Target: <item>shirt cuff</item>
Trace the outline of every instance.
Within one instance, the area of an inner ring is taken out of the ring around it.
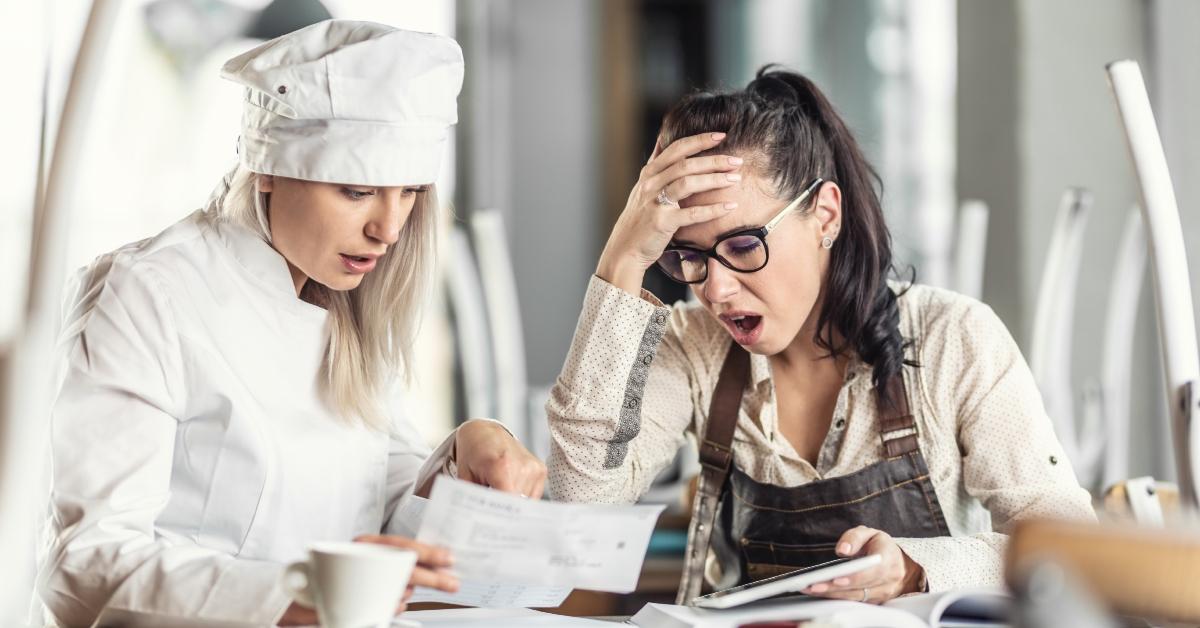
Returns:
[[[938,551],[935,546],[928,543],[929,539],[903,538],[894,539],[905,555],[922,568],[922,592],[933,592],[953,587],[945,585],[949,578],[943,577],[939,572]]]
[[[282,587],[283,566],[270,562],[238,559],[239,567],[237,571],[228,571],[213,587],[208,602],[200,611],[222,620],[244,618],[257,623],[266,618],[268,626],[275,626],[290,606],[293,598]],[[247,607],[239,610],[230,600],[246,600]]]
[[[457,431],[463,426],[459,425],[434,450],[423,464],[418,472],[413,493],[423,497],[428,497],[434,480],[438,474],[445,474],[457,479],[456,452],[455,446]],[[497,424],[516,440],[515,436],[508,427],[499,421],[487,418],[478,418],[467,421],[464,425],[471,422],[484,421]]]
[[[1003,584],[1000,554],[981,540],[973,537],[943,537],[925,538],[898,538],[894,539],[903,552],[924,570],[924,591],[935,593],[966,586],[987,586]]]
[[[566,361],[558,379],[559,384],[572,391],[585,391],[595,388],[603,390],[611,387],[613,373],[625,373],[637,361],[645,360],[645,351],[642,345],[648,329],[652,331],[653,349],[657,350],[657,343],[669,325],[672,310],[644,289],[640,298],[611,284],[598,276],[591,276],[585,296],[583,307]]]

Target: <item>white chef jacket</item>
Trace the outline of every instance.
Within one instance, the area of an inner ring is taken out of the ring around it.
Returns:
[[[279,583],[283,563],[303,558],[308,543],[392,531],[390,516],[402,496],[441,465],[453,442],[452,434],[432,456],[413,426],[401,417],[393,419],[390,434],[344,420],[318,398],[318,380],[331,319],[325,310],[298,299],[284,258],[253,232],[198,211],[157,236],[108,253],[80,272],[75,290],[69,290],[63,338],[63,380],[52,414],[52,488],[46,538],[39,564],[38,595],[58,623],[90,625],[99,615],[140,618],[145,623],[203,620],[274,625],[290,602]]]

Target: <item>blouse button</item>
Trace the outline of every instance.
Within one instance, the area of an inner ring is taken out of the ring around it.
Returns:
[[[666,319],[665,315],[660,314],[655,317],[655,322],[660,325],[665,323]]]
[[[1058,461],[1057,457],[1053,455],[1049,456],[1049,461],[1051,465],[1057,465]]]
[[[285,85],[281,85],[277,87],[277,92],[282,95],[287,93],[288,89]]]
[[[653,359],[653,355],[647,354],[642,359],[642,363],[645,365],[650,365]]]
[[[838,418],[835,424],[836,428],[840,429],[844,427],[846,421],[842,418]]]
[[[626,405],[627,408],[632,409],[636,408],[638,404],[638,400],[635,398],[631,398],[627,400]]]

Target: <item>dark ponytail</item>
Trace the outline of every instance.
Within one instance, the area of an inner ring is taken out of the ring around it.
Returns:
[[[686,97],[667,114],[663,124],[663,146],[678,138],[705,132],[724,131],[727,135],[719,151],[739,153],[774,185],[779,199],[795,198],[817,176],[837,183],[842,193],[842,221],[839,237],[833,249],[817,326],[816,344],[835,357],[852,350],[873,369],[872,377],[881,403],[891,403],[886,383],[901,372],[903,365],[918,366],[903,356],[907,345],[900,335],[897,296],[886,282],[892,267],[891,237],[883,216],[879,190],[882,184],[840,116],[813,82],[799,74],[766,65],[744,90],[725,93],[701,92]],[[834,330],[844,339],[839,345],[835,340]]]

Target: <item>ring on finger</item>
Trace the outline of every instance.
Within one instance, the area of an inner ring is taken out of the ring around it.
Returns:
[[[660,191],[656,197],[656,202],[661,205],[673,206],[678,207],[678,203],[669,197],[667,193],[665,186]]]
[[[869,596],[868,593],[868,589],[869,588],[865,587],[862,589],[863,593],[862,600],[861,598],[860,602],[865,603],[867,602]]]

